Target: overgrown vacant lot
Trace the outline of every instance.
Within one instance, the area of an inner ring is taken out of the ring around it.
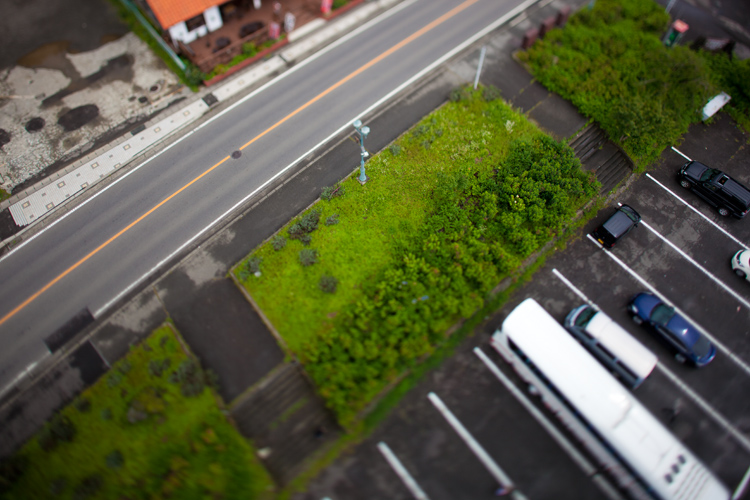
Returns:
[[[452,102],[432,113],[385,151],[368,161],[369,182],[361,187],[354,176],[323,194],[324,199],[261,247],[235,269],[235,273],[291,348],[300,358],[343,425],[351,424],[367,402],[442,341],[451,325],[481,308],[490,291],[526,257],[552,238],[596,192],[596,182],[581,169],[570,148],[549,138],[500,100],[493,88],[483,92],[455,91]]]
[[[156,331],[118,363],[94,385],[82,393],[75,402],[62,410],[10,460],[3,462],[0,472],[0,496],[14,500],[45,499],[158,499],[162,498],[201,499],[205,498],[244,499],[271,498],[272,482],[256,458],[250,446],[227,420],[217,405],[216,395],[206,385],[206,376],[194,359],[186,354],[171,327],[167,325]]]
[[[722,90],[733,96],[728,108],[736,119],[746,127],[750,124],[750,62],[730,59],[727,55],[693,51],[683,46],[665,47],[661,40],[671,20],[663,7],[650,0],[597,0],[593,9],[584,8],[573,15],[565,28],[554,30],[527,51],[519,53],[519,58],[527,63],[535,77],[546,87],[572,102],[587,116],[597,121],[613,141],[619,143],[641,170],[654,162],[665,147],[677,144],[690,125],[701,121],[701,112],[708,99]]]

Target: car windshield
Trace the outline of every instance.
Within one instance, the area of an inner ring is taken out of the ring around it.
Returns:
[[[701,176],[701,181],[704,182],[708,181],[715,177],[716,175],[720,175],[722,172],[716,169],[710,168],[708,168]]]
[[[671,307],[664,304],[660,304],[655,307],[651,313],[650,318],[652,322],[658,325],[662,326],[666,326],[667,324],[675,314],[674,308]]]
[[[629,219],[636,223],[640,221],[637,215],[631,210],[627,209],[624,207],[622,207],[621,211],[627,215]]]
[[[711,349],[711,345],[708,339],[702,336],[700,336],[695,343],[692,348],[693,352],[699,357],[705,357],[709,353]]]
[[[579,327],[584,327],[588,324],[591,318],[598,312],[594,309],[590,307],[583,310],[578,316],[575,321],[575,325]]]

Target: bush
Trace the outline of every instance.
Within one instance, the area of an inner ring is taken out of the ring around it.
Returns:
[[[327,217],[325,221],[325,225],[328,226],[334,225],[339,223],[339,215],[337,214],[332,214],[331,216]]]
[[[124,458],[122,454],[119,450],[115,450],[108,454],[105,460],[107,467],[115,469],[120,468],[124,463]]]
[[[339,183],[338,183],[333,186],[324,187],[321,193],[321,199],[328,201],[335,197],[342,196],[345,194],[345,187]]]
[[[102,477],[98,474],[93,474],[84,478],[76,487],[73,492],[72,498],[75,500],[84,500],[96,495],[103,485]]]
[[[490,85],[482,88],[482,96],[485,101],[492,101],[501,98],[500,90],[493,86]]]
[[[335,293],[338,284],[338,280],[333,276],[323,275],[319,282],[319,287],[323,292],[330,293]]]
[[[302,265],[306,267],[314,264],[317,262],[318,256],[317,250],[306,248],[299,251],[299,260]]]
[[[305,214],[295,223],[290,226],[288,232],[290,239],[300,239],[303,235],[308,234],[316,229],[321,215],[319,209],[314,209]]]
[[[388,147],[390,153],[394,156],[398,156],[400,154],[401,150],[402,149],[400,145],[396,144],[393,144]]]
[[[84,413],[88,412],[91,408],[91,401],[84,397],[79,397],[74,401],[74,406],[79,412]]]
[[[238,270],[238,277],[242,280],[246,280],[252,275],[260,271],[260,265],[262,262],[262,258],[258,256],[253,256],[245,262]]]
[[[160,360],[150,360],[148,366],[148,370],[150,375],[157,378],[161,377],[164,372],[169,368],[170,362],[171,361],[167,358]]]
[[[274,249],[274,250],[279,251],[283,249],[286,246],[287,240],[281,235],[278,234],[273,237],[271,242]]]
[[[22,456],[14,455],[12,457],[0,460],[0,494],[7,492],[10,486],[17,481],[21,477],[28,466],[28,459]]]
[[[73,440],[76,434],[76,428],[68,417],[58,413],[50,421],[42,430],[38,437],[39,446],[46,451],[51,451],[61,442],[69,442]]]
[[[452,102],[461,102],[470,100],[472,95],[468,87],[459,87],[461,88],[456,88],[451,91],[449,97]]]
[[[168,380],[172,383],[179,384],[183,395],[187,397],[196,396],[202,393],[206,383],[205,375],[196,362],[192,359],[185,359],[170,376]]]

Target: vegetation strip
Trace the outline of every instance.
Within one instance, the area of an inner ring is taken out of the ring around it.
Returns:
[[[494,88],[473,92],[462,88],[452,94],[453,101],[423,120],[388,149],[368,162],[369,183],[361,187],[353,177],[323,192],[322,201],[294,221],[237,267],[234,273],[304,365],[342,424],[350,427],[368,402],[444,340],[446,330],[460,319],[471,317],[484,303],[492,289],[527,257],[559,233],[583,204],[596,195],[597,184],[591,175],[583,172],[571,149],[541,133],[525,117],[502,102]]]

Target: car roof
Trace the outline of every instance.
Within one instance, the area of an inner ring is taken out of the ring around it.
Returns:
[[[677,311],[674,316],[670,320],[667,325],[668,329],[682,338],[688,348],[692,347],[699,338],[701,338],[701,334],[696,330],[694,326],[685,320]]]
[[[635,222],[623,211],[618,207],[617,211],[603,224],[604,228],[615,237],[618,237],[625,233]]]

